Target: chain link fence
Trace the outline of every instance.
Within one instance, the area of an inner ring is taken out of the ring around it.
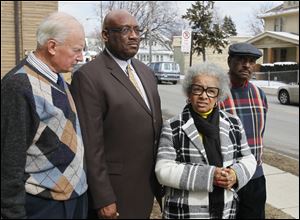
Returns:
[[[297,70],[278,71],[254,72],[253,74],[253,78],[257,80],[267,80],[268,82],[272,81],[276,81],[281,82],[288,84],[299,84],[299,69]]]

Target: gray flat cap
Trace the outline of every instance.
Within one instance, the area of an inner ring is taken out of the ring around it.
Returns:
[[[249,56],[257,58],[257,59],[261,57],[262,55],[261,51],[259,50],[254,46],[250,44],[246,43],[234,43],[236,44],[232,44],[229,48],[228,54],[231,56]]]

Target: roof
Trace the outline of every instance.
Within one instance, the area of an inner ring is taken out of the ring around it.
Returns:
[[[287,32],[279,32],[271,31],[268,31],[264,32],[255,36],[247,41],[245,42],[249,43],[253,43],[257,41],[263,39],[261,38],[269,37],[277,39],[294,44],[299,44],[299,35]]]
[[[299,14],[299,6],[296,6],[287,8],[283,7],[283,4],[280,5],[271,9],[267,11],[263,14],[259,15],[260,18],[272,17],[275,16],[287,14],[297,13],[298,12]]]

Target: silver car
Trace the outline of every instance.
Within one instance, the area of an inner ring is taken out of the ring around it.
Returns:
[[[281,104],[288,104],[295,103],[299,104],[299,84],[286,84],[288,85],[280,86],[277,90],[277,94],[278,100],[279,100]]]

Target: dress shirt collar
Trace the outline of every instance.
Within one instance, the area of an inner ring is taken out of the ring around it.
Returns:
[[[58,73],[53,72],[49,67],[47,64],[46,64],[41,60],[35,56],[33,52],[30,52],[27,58],[27,62],[29,63],[38,70],[45,76],[55,83],[57,83],[58,79]]]
[[[129,63],[131,66],[131,59],[126,60],[128,61],[122,60],[116,57],[106,48],[106,50],[108,53],[115,61],[120,67],[124,72],[127,76],[127,72],[126,68]]]

